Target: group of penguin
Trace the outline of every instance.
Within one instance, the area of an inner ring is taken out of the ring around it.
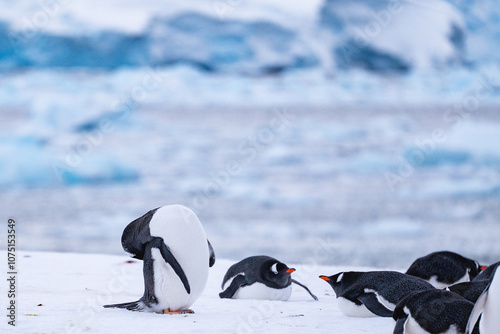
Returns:
[[[396,322],[394,334],[459,334],[500,334],[500,283],[499,262],[486,267],[453,252],[435,252],[416,260],[405,273],[392,271],[342,272],[330,276],[324,275],[318,276],[331,286],[335,293],[339,309],[346,315],[356,317],[392,317]],[[144,294],[138,301],[103,306],[107,308],[122,308],[130,310],[172,314],[194,313],[189,307],[201,296],[207,282],[209,268],[215,264],[215,253],[196,214],[187,207],[180,205],[168,205],[150,211],[126,226],[121,239],[123,248],[135,258],[143,260]],[[291,294],[291,284],[295,283],[305,289],[313,299],[319,300],[307,287],[290,276],[296,270],[269,256],[251,256],[231,266],[223,278],[220,298],[288,300]]]

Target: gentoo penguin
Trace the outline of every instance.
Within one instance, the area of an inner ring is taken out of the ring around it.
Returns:
[[[438,252],[435,252],[423,257],[416,259],[406,272],[406,274],[422,278],[428,281],[434,286],[439,289],[442,289],[454,284],[458,283],[471,281],[481,270],[481,266],[475,261],[464,257],[456,253],[447,251],[442,251]]]
[[[497,267],[500,265],[500,261],[496,263],[491,265],[482,270],[481,273],[470,282],[465,282],[452,285],[447,288],[449,290],[456,293],[469,300],[475,303],[484,291],[489,285]]]
[[[446,290],[453,292],[474,303],[475,303],[484,291],[489,285],[491,281],[485,280],[474,280],[470,282],[465,282],[456,284],[448,287]]]
[[[152,210],[129,224],[125,229],[122,235],[122,247],[135,258],[143,259],[143,271],[145,290],[144,294],[138,301],[104,306],[106,308],[123,308],[134,311],[148,311],[160,313],[193,313],[189,308],[203,292],[208,278],[208,270],[215,262],[215,256],[211,245],[199,220],[193,211],[181,205],[169,205]]]
[[[223,291],[218,295],[222,298],[245,299],[255,299],[278,300],[285,301],[289,299],[292,291],[291,284],[292,282],[302,287],[311,295],[314,300],[318,300],[306,286],[291,278],[291,274],[296,270],[273,258],[268,256],[251,256],[240,261],[229,268],[223,279],[222,286]],[[225,284],[231,280],[229,286],[224,290]]]
[[[397,305],[394,311],[393,317],[396,321],[396,325],[393,333],[396,334],[463,334],[466,328],[469,315],[475,304],[450,291],[434,289],[412,293],[400,301]]]
[[[499,266],[497,266],[489,285],[478,299],[471,313],[467,326],[466,334],[470,334],[480,316],[479,325],[479,332],[482,334],[498,334],[500,330],[500,273]]]
[[[371,317],[375,316],[388,317],[392,317],[394,308],[399,301],[412,292],[427,290],[434,290],[433,286],[424,280],[413,276],[406,275],[402,273],[390,271],[374,271],[370,272],[342,272],[332,276],[327,276],[323,275],[319,277],[331,285],[336,294],[339,308],[344,314],[354,317]]]

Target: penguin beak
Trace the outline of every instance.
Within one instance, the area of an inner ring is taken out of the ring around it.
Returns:
[[[286,270],[286,273],[294,273],[292,272],[297,271],[293,268],[290,268]]]
[[[480,269],[482,271],[488,268],[488,266],[481,266]]]
[[[318,277],[328,282],[329,280],[330,282],[330,278],[327,276],[322,275]]]

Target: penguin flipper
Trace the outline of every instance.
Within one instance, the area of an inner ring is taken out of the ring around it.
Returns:
[[[151,241],[148,242],[148,246],[152,248],[158,248],[164,260],[169,264],[180,279],[184,286],[187,293],[190,294],[190,286],[187,278],[182,268],[176,259],[173,255],[170,250],[161,237],[153,237]]]
[[[216,259],[214,250],[209,240],[207,239],[208,246],[209,250],[209,267],[212,267],[215,263]]]
[[[219,294],[220,298],[232,298],[239,288],[248,284],[245,276],[240,274],[240,275],[235,276],[228,288]]]
[[[126,309],[132,311],[145,311],[146,307],[142,300],[137,300],[139,301],[125,303],[115,304],[105,305],[102,307],[107,308],[121,308]]]
[[[465,334],[469,334],[473,333],[474,326],[475,326],[484,309],[487,300],[488,294],[488,287],[481,295],[476,302],[473,308],[468,321],[466,328]]]
[[[392,317],[393,315],[393,311],[389,309],[384,305],[380,303],[380,302],[375,294],[376,293],[364,293],[357,297],[357,299],[365,305],[367,309],[373,313],[378,316],[385,317]]]
[[[292,282],[300,286],[306,290],[311,296],[315,301],[319,301],[318,300],[317,296],[314,295],[308,288],[308,287],[302,284],[294,279],[292,279]]]
[[[403,317],[405,318],[399,318],[396,323],[393,333],[394,334],[404,334],[404,329],[407,318],[408,317]]]

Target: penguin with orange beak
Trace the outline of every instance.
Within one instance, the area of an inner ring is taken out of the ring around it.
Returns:
[[[294,283],[302,287],[311,295],[313,299],[318,300],[316,296],[312,294],[306,286],[291,278],[291,274],[296,270],[294,268],[290,268],[285,264],[269,256],[251,256],[231,266],[225,275],[222,284],[223,291],[218,295],[222,298],[243,299],[277,300],[284,301],[289,300],[292,290],[291,284]],[[224,290],[227,282],[229,286]]]

